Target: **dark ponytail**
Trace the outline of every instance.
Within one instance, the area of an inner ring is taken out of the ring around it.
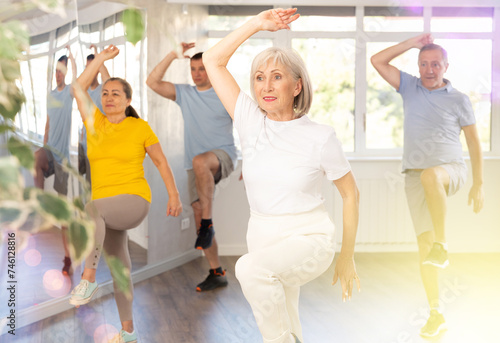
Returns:
[[[132,96],[132,89],[129,83],[125,80],[121,78],[115,77],[110,77],[104,84],[111,81],[118,81],[122,84],[124,93],[125,93],[127,99],[131,100]],[[134,108],[130,105],[126,108],[125,113],[126,117],[129,117],[140,118],[138,114]]]
[[[126,108],[125,113],[126,117],[129,117],[140,118],[135,109],[130,105]]]

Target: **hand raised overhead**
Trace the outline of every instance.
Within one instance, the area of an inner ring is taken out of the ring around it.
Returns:
[[[119,54],[119,50],[116,46],[112,45],[109,45],[108,47],[101,51],[101,52],[99,55],[103,56],[105,60],[113,59],[115,57]]]
[[[261,12],[258,16],[260,22],[261,30],[271,31],[272,32],[277,31],[283,29],[290,29],[289,24],[291,23],[300,17],[300,14],[296,14],[297,9],[295,8],[283,9],[279,8],[277,9],[273,9]]]

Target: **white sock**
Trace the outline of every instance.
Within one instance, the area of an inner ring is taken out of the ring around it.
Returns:
[[[447,252],[448,248],[447,242],[435,242],[441,244],[444,249],[445,250],[446,250]]]
[[[440,306],[435,306],[437,307],[433,307],[432,306],[431,311],[434,310],[441,314],[442,314],[442,308],[441,310]]]

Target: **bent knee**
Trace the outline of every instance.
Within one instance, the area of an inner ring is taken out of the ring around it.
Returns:
[[[195,201],[191,203],[191,208],[192,206],[193,211],[197,212],[201,212],[202,208],[200,203],[199,200],[195,200]]]
[[[34,156],[35,168],[41,168],[46,167],[47,163],[48,165],[47,157],[43,149],[37,149],[39,150],[35,151]]]
[[[423,185],[435,185],[438,181],[438,174],[435,168],[429,168],[424,170],[423,170],[420,175],[420,179]]]
[[[196,155],[192,160],[193,170],[195,171],[198,169],[204,169],[208,167],[208,163],[207,158],[205,154],[198,154],[200,155]]]
[[[445,169],[439,166],[433,167],[425,169],[421,172],[420,177],[421,182],[425,189],[434,190],[441,188],[446,188],[449,181],[449,177]]]
[[[98,210],[94,201],[89,201],[85,206],[85,211],[89,216],[95,220],[99,215],[99,210]]]
[[[256,274],[256,270],[255,265],[252,261],[252,257],[247,254],[239,258],[236,263],[235,268],[235,275],[238,280],[242,285],[248,283]]]

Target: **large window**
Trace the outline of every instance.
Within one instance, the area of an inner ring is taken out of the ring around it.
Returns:
[[[475,8],[459,7],[455,8],[451,7],[434,7],[432,10],[432,16],[430,22],[431,32],[492,32],[493,28],[493,8]]]
[[[301,19],[292,24],[294,31],[309,32],[313,31],[324,32],[347,32],[356,30],[356,26],[355,7],[313,7],[299,6],[298,10],[301,15]]]
[[[26,137],[42,144],[45,131],[45,127],[47,116],[47,94],[56,87],[55,74],[56,61],[62,56],[67,54],[68,46],[75,57],[80,55],[80,46],[78,42],[78,28],[75,21],[67,24],[51,32],[41,34],[30,38],[30,49],[26,53],[26,59],[20,62],[22,79],[21,84],[24,93],[26,97],[26,101],[16,119],[15,123]],[[65,82],[69,85],[74,76],[72,63],[69,61]],[[75,103],[72,111],[73,120],[80,118]],[[77,140],[77,132],[72,132],[71,139],[72,145],[76,146]],[[76,65],[77,72],[82,70],[83,66],[82,62],[76,58]]]
[[[403,117],[402,98],[377,72],[370,62],[369,58],[366,58],[367,71],[366,78],[367,82],[366,97],[366,148],[370,150],[403,148]],[[392,60],[392,64],[399,69],[414,75],[418,75],[418,67],[417,63],[418,51],[414,49]],[[370,42],[366,44],[367,56],[371,56],[384,49],[397,43],[397,42],[382,43],[378,42]]]
[[[404,8],[398,7],[364,7],[363,27],[365,32],[371,32],[375,33],[384,32],[418,32],[423,30],[424,21],[423,18],[423,8],[421,7]]]
[[[432,32],[436,43],[441,45],[448,51],[450,67],[445,75],[455,88],[469,96],[475,112],[481,143],[486,155],[500,155],[500,146],[491,145],[500,134],[494,130],[496,117],[500,116],[498,107],[492,106],[492,100],[500,90],[493,71],[494,56],[499,56],[499,46],[493,44],[494,36],[499,40],[500,28],[494,26],[496,8],[454,7],[429,7],[297,6],[302,18],[292,24],[292,30],[285,33],[260,32],[250,40],[256,42],[264,39],[276,46],[291,47],[299,52],[306,64],[312,80],[314,92],[313,103],[309,116],[316,121],[333,126],[346,151],[355,156],[400,156],[403,143],[403,115],[402,100],[399,94],[379,76],[370,63],[370,57],[383,49],[424,32]],[[266,8],[254,6],[210,6],[209,37],[220,39],[251,16]],[[251,60],[267,44],[256,44],[252,50],[244,48],[237,51],[231,61],[231,68],[237,72],[237,80],[245,91],[248,83]],[[417,62],[418,50],[412,49],[395,59],[393,63],[397,68],[419,77]],[[463,148],[468,150],[464,141]]]
[[[132,104],[143,117],[147,117],[147,102],[144,93],[144,76],[146,68],[146,39],[142,40],[134,46],[126,41],[123,24],[121,20],[121,13],[117,13],[103,20],[93,23],[78,26],[76,22],[69,23],[53,31],[36,36],[30,37],[30,48],[26,55],[26,60],[21,62],[22,87],[27,100],[16,119],[16,124],[27,137],[41,144],[43,140],[47,115],[47,94],[56,87],[54,74],[56,62],[62,55],[67,55],[67,46],[69,46],[76,61],[76,77],[82,72],[85,66],[87,55],[94,53],[93,44],[100,51],[109,44],[115,44],[120,50],[120,54],[114,59],[105,63],[110,75],[125,78],[131,85],[133,89]],[[78,142],[78,133],[83,125],[75,102],[73,102],[71,141],[71,149],[75,152]],[[71,63],[69,63],[65,81],[69,86],[74,78]]]
[[[491,133],[492,105],[492,40],[488,39],[440,39],[434,41],[438,44],[442,45],[448,52],[450,64],[445,76],[452,84],[457,89],[469,96],[472,103],[476,119],[476,124],[481,141],[483,151],[491,151],[491,141],[490,137]],[[462,145],[466,148],[465,144]]]
[[[354,151],[354,114],[355,98],[354,94],[355,88],[354,67],[355,44],[353,39],[326,39],[305,38],[292,40],[292,46],[302,57],[307,65],[314,91],[313,102],[310,112],[310,117],[315,121],[333,126],[336,130],[337,136],[343,143],[344,151]],[[327,51],[335,51],[335,54],[328,54]]]
[[[80,25],[80,39],[84,53],[84,57],[93,52],[92,45],[98,47],[99,51],[111,44],[117,46],[120,51],[119,55],[105,63],[111,77],[120,77],[126,79],[130,84],[133,90],[132,105],[143,119],[147,119],[147,100],[145,94],[145,74],[147,63],[146,53],[147,49],[147,39],[145,38],[134,45],[126,41],[124,27],[122,20],[122,13],[118,13],[100,21],[90,24]]]

